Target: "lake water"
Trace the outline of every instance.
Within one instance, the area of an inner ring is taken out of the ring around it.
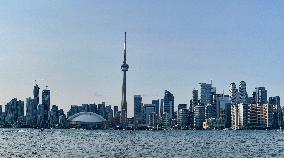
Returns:
[[[77,157],[152,157],[163,157],[167,158],[176,157],[250,157],[284,157],[284,134],[276,131],[135,131],[131,133],[128,131],[98,131],[76,130],[47,130],[43,131],[31,129],[0,129],[0,157]]]

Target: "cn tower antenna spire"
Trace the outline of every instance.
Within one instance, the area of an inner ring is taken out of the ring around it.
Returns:
[[[124,63],[126,63],[126,54],[127,44],[126,42],[127,38],[126,40],[127,33],[125,31],[125,35],[124,46]]]

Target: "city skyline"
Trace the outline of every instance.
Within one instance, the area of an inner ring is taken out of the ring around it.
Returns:
[[[200,81],[207,83],[212,79],[218,93],[222,93],[223,89],[227,95],[229,84],[233,82],[246,81],[248,86],[247,92],[250,96],[255,87],[262,86],[267,87],[269,96],[283,96],[283,87],[279,85],[283,77],[283,50],[281,46],[283,39],[282,17],[283,19],[282,2],[273,6],[266,2],[257,3],[257,1],[228,3],[224,2],[190,2],[182,1],[173,5],[169,2],[163,2],[164,8],[162,9],[157,2],[151,4],[143,2],[111,2],[117,4],[109,6],[109,2],[96,3],[91,1],[66,3],[53,1],[47,2],[36,2],[32,5],[19,2],[3,2],[0,26],[1,30],[0,55],[1,69],[0,87],[1,93],[0,100],[2,105],[15,97],[25,101],[32,93],[33,80],[37,79],[42,90],[48,84],[51,91],[51,105],[55,104],[67,111],[70,105],[106,101],[107,104],[119,106],[121,101],[121,79],[122,75],[119,69],[123,53],[122,46],[122,32],[129,31],[128,60],[132,70],[128,73],[128,115],[133,117],[133,96],[140,93],[143,97],[143,102],[147,104],[154,99],[161,99],[166,88],[174,94],[176,104],[189,103],[192,89],[197,88]],[[76,10],[83,11],[76,15]],[[22,5],[13,5],[16,3],[22,3]],[[127,14],[131,10],[133,14]],[[137,21],[133,20],[139,17]]]

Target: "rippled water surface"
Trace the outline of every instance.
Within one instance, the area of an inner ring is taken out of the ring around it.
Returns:
[[[88,157],[168,157],[230,157],[284,157],[284,133],[273,131],[135,131],[131,133],[128,131],[98,131],[76,130],[47,130],[43,131],[30,129],[0,129],[0,157]]]

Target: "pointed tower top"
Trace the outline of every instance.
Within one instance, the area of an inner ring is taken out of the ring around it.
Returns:
[[[126,35],[127,33],[125,31],[125,35],[124,46],[124,63],[126,63]]]

